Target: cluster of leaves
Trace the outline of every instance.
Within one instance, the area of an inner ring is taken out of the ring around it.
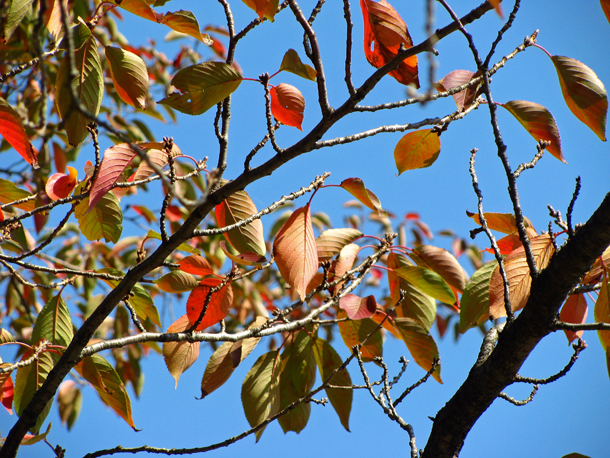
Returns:
[[[1,402],[20,416],[71,340],[78,322],[84,321],[133,266],[143,261],[151,244],[167,241],[166,222],[174,234],[192,213],[200,197],[225,184],[202,163],[186,155],[170,139],[156,140],[139,115],[164,119],[151,95],[156,91],[165,94],[158,103],[172,120],[176,111],[197,116],[222,103],[247,79],[264,85],[268,113],[280,124],[302,129],[305,101],[299,89],[286,83],[270,86],[269,80],[283,70],[315,82],[319,73],[289,48],[275,74],[255,79],[244,78],[218,39],[226,32],[215,27],[201,28],[191,11],[155,12],[165,1],[126,0],[98,4],[78,0],[69,10],[61,0],[41,2],[10,2],[11,13],[0,28],[3,60],[27,64],[34,56],[27,37],[35,37],[38,50],[49,47],[44,65],[27,75],[16,73],[3,88],[0,100],[0,135],[33,169],[26,172],[9,170],[7,179],[0,179],[3,278],[5,298],[1,344],[20,345],[19,363],[1,363]],[[459,238],[454,239],[453,252],[427,244],[431,230],[413,213],[399,220],[384,210],[379,200],[358,178],[347,178],[338,185],[353,196],[362,214],[347,217],[345,227],[332,228],[327,214],[311,212],[312,202],[278,216],[265,239],[261,217],[278,206],[259,212],[246,190],[237,191],[217,205],[200,230],[168,256],[165,264],[140,280],[96,333],[88,349],[100,342],[110,343],[114,364],[94,352],[83,357],[73,369],[81,376],[64,382],[56,398],[61,418],[70,428],[78,416],[82,397],[79,381],[85,380],[135,430],[127,385],[138,395],[142,389],[141,358],[152,351],[163,355],[169,371],[176,381],[198,359],[202,333],[220,323],[221,332],[251,331],[250,337],[218,345],[208,362],[201,382],[202,398],[220,387],[262,339],[255,333],[280,327],[287,322],[296,325],[270,338],[270,350],[255,360],[242,385],[242,402],[247,419],[254,428],[290,406],[296,406],[278,419],[284,431],[302,431],[312,409],[308,400],[318,372],[342,425],[348,430],[353,392],[351,378],[330,339],[320,338],[320,329],[339,333],[347,348],[357,348],[362,361],[373,362],[383,355],[383,331],[403,341],[417,364],[441,383],[438,347],[429,332],[436,321],[441,336],[454,319],[459,333],[506,315],[503,276],[497,260],[482,265],[482,254]],[[574,59],[552,55],[566,102],[575,115],[604,140],[608,95],[593,71]],[[371,66],[382,68],[413,44],[405,23],[389,2],[360,0],[365,34],[364,54]],[[131,47],[119,32],[113,17],[131,13],[207,44],[224,62],[209,61],[185,46],[171,62],[152,47]],[[514,314],[524,307],[532,284],[526,252],[513,215],[485,213],[486,228],[508,234],[498,242]],[[564,162],[558,128],[549,110],[533,102],[511,101],[501,104],[553,155]],[[440,152],[440,135],[445,125],[405,134],[393,153],[399,173],[433,164]],[[483,80],[479,73],[456,69],[436,84],[440,92],[452,91],[458,108],[457,119],[482,102]],[[121,342],[139,332],[158,333],[163,326],[155,301],[163,292],[180,300],[187,294],[185,313],[166,329],[177,337],[160,346],[154,341]],[[610,322],[609,250],[581,280],[582,287],[601,284],[594,312],[597,321]],[[556,234],[539,234],[525,221],[535,265],[542,270],[554,255]],[[164,184],[158,215],[147,206],[123,203],[122,199],[158,179]],[[412,55],[388,73],[400,83],[419,88],[417,57]],[[571,295],[561,311],[563,321],[582,324],[588,311],[583,293]],[[147,220],[146,235],[122,237],[124,210]],[[86,166],[82,180],[73,166],[82,144],[90,136],[95,156]],[[278,1],[243,1],[262,19],[274,20]],[[105,133],[114,143],[99,158],[98,133],[91,119],[101,120],[106,119]],[[23,444],[45,439],[49,431],[39,433],[51,407],[50,402]],[[385,232],[397,231],[400,238],[364,235],[365,223],[373,221]],[[67,214],[52,230],[45,230],[49,212],[67,205]],[[456,258],[466,252],[476,269],[470,280]],[[600,331],[600,340],[610,356],[610,331]],[[361,283],[375,292],[369,295],[351,293]],[[308,191],[334,187],[318,181]],[[413,243],[407,244],[406,229],[412,230]],[[388,289],[379,288],[385,272]],[[32,218],[32,232],[22,223]],[[55,100],[54,109],[47,108],[47,99]],[[570,342],[579,335],[567,332]],[[376,246],[361,244],[371,238]]]

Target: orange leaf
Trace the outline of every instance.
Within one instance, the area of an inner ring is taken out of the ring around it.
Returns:
[[[174,378],[177,386],[180,376],[197,360],[199,353],[200,342],[194,342],[182,341],[180,342],[167,342],[163,343],[163,354],[166,365],[170,373]],[[191,324],[187,315],[183,315],[168,327],[167,333],[176,333],[185,331],[190,328]]]
[[[57,173],[51,176],[47,182],[45,188],[46,193],[52,200],[56,200],[68,197],[77,185],[77,171],[72,167],[68,167],[69,176],[63,173]]]
[[[583,293],[569,296],[561,310],[560,317],[561,321],[568,323],[580,324],[585,323],[588,311],[587,302]],[[569,344],[576,339],[582,337],[583,331],[581,330],[576,332],[565,330],[566,335]]]
[[[227,284],[219,290],[213,293],[206,312],[201,323],[197,326],[196,330],[203,330],[219,322],[227,316],[230,310],[233,299],[233,292],[230,284]],[[208,294],[211,288],[218,286],[223,280],[215,278],[208,278],[201,281],[198,287],[192,290],[187,301],[187,314],[191,326],[195,324],[199,318],[203,309]]]
[[[507,255],[523,245],[520,238],[518,232],[514,232],[496,241],[501,255]],[[535,230],[529,227],[526,227],[526,231],[530,239],[537,236]],[[483,251],[485,251],[494,254],[493,248],[488,248]]]
[[[374,193],[365,187],[363,181],[359,178],[349,178],[341,182],[340,186],[346,190],[355,197],[363,204],[372,210],[376,211],[381,217],[388,216],[381,206],[380,200],[378,198]]]
[[[274,21],[274,18],[278,8],[279,0],[242,0],[245,5],[246,5],[257,13],[260,19],[266,18],[272,22]]]
[[[209,275],[214,275],[214,273],[211,265],[204,257],[197,255],[193,255],[185,258],[181,260],[178,264],[181,271],[196,275],[206,276]]]
[[[384,0],[377,2],[370,0],[361,0],[360,3],[363,14],[364,26],[364,51],[368,62],[376,68],[381,68],[394,58],[402,46],[406,49],[414,46],[405,22],[391,5]],[[402,84],[420,87],[418,77],[417,56],[412,56],[402,62],[397,69],[388,74]]]
[[[339,307],[346,312],[348,317],[352,320],[359,320],[365,318],[369,318],[375,314],[377,308],[377,304],[374,296],[370,295],[365,298],[362,298],[353,294],[348,294],[339,300]]]
[[[439,155],[441,146],[440,139],[440,135],[434,129],[424,129],[408,133],[403,136],[394,149],[394,158],[398,171],[398,175],[402,174],[405,170],[410,170],[429,167],[435,162]]]
[[[149,20],[156,22],[162,22],[162,16],[155,12],[148,3],[144,0],[124,0],[120,3],[120,7],[136,15]]]
[[[149,80],[148,71],[145,63],[142,58],[131,52],[120,48],[107,46],[105,49],[106,56],[114,86],[120,98],[126,103],[136,108],[144,109],[149,87]]]
[[[504,17],[503,10],[502,12],[501,1],[503,0],[488,0],[488,3],[493,7],[498,15],[503,19]]]
[[[302,301],[305,297],[307,286],[315,274],[318,268],[318,259],[316,246],[311,219],[310,208],[309,204],[296,210],[278,231],[273,244],[273,254],[279,270],[282,276],[297,292]]]
[[[485,212],[484,217],[490,230],[494,230],[508,234],[510,234],[517,231],[516,220],[513,214],[507,213],[501,213]],[[467,215],[474,220],[477,224],[481,224],[478,213],[474,213],[466,211]],[[524,217],[524,223],[525,229],[534,227],[528,218]]]
[[[551,141],[551,145],[547,149],[553,156],[565,163],[567,163],[564,158],[562,153],[561,142],[559,131],[554,118],[550,112],[543,106],[532,102],[515,100],[517,101],[510,101],[504,104],[498,104],[507,110],[519,121],[532,137],[538,141],[543,140]]]
[[[276,120],[286,125],[298,128],[300,130],[302,130],[302,123],[304,115],[305,101],[300,91],[295,87],[281,82],[278,86],[271,88],[270,92],[271,98],[271,111]]]
[[[0,97],[0,133],[11,146],[29,163],[35,168],[38,168],[37,157],[38,153],[29,140],[24,128],[18,115],[8,103],[4,99]]]

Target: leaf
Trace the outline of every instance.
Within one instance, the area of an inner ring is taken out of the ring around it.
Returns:
[[[316,244],[318,259],[321,262],[330,259],[342,250],[342,248],[351,243],[355,240],[363,235],[359,230],[351,228],[340,228],[338,229],[329,229],[321,233],[315,240]]]
[[[122,223],[123,217],[118,199],[111,193],[107,193],[101,197],[96,205],[92,208],[89,207],[89,202],[90,196],[84,199],[75,207],[75,215],[78,221],[81,232],[89,241],[99,240],[103,238],[107,242],[117,243],[120,237],[122,232]],[[79,193],[82,189],[82,185],[79,185],[76,192]]]
[[[137,55],[121,48],[107,46],[105,49],[106,56],[114,86],[120,98],[126,103],[136,108],[144,109],[149,87],[149,82],[148,71],[145,62]]]
[[[608,279],[609,273],[608,268],[604,268],[602,283],[597,300],[596,300],[594,308],[594,318],[596,322],[610,323],[610,289],[608,283]],[[601,345],[608,354],[610,347],[610,331],[598,330],[597,332]],[[610,373],[610,365],[608,369]]]
[[[201,322],[196,328],[196,330],[203,330],[223,320],[228,314],[232,305],[233,299],[233,292],[230,284],[226,284],[216,292],[212,293],[210,301],[206,312]],[[187,313],[191,327],[196,323],[204,307],[207,295],[211,289],[218,286],[223,280],[215,278],[208,278],[201,281],[197,287],[191,291],[187,301]]]
[[[224,233],[223,235],[238,253],[254,252],[261,256],[265,256],[266,252],[266,248],[262,223],[260,219],[257,219],[248,224]],[[238,191],[215,207],[215,212],[219,227],[226,227],[248,218],[252,215],[258,213],[258,210],[246,191]]]
[[[180,10],[176,12],[167,12],[163,17],[162,22],[173,30],[193,37],[205,44],[211,46],[213,42],[208,34],[202,34],[197,19],[191,11]]]
[[[439,357],[438,349],[434,340],[423,326],[415,320],[408,318],[395,318],[394,322],[401,333],[402,337],[415,361],[424,371],[429,371],[432,367],[434,359]],[[432,375],[439,383],[443,383],[440,374],[440,365],[438,365]]]
[[[610,21],[610,1],[608,0],[600,0],[600,3],[603,11],[608,21],[609,23]]]
[[[494,260],[484,265],[475,272],[466,286],[460,302],[460,318],[459,329],[462,334],[470,328],[481,324],[487,320],[489,316],[489,286],[492,275],[497,267],[498,263]]]
[[[304,98],[299,90],[295,87],[285,83],[282,83],[277,86],[271,88],[270,92],[271,100],[271,110],[275,119],[285,125],[295,127],[302,131],[302,124],[304,116],[305,102]]]
[[[208,261],[203,257],[199,255],[192,255],[194,256],[189,256],[179,261],[178,264],[180,270],[191,274],[204,276],[209,275],[214,275],[212,267]]]
[[[137,430],[133,422],[130,399],[125,387],[119,376],[109,362],[99,355],[94,354],[84,358],[74,367],[77,372],[95,388],[103,402],[110,407],[132,427],[136,432]]]
[[[280,391],[279,387],[280,377],[280,360],[278,351],[274,350],[261,355],[247,374],[242,386],[241,395],[242,403],[246,417],[251,427],[257,426],[271,416],[275,415],[279,411],[280,397]],[[259,440],[265,428],[261,428],[255,434],[257,441]]]
[[[333,264],[331,281],[335,280],[340,278],[353,267],[355,261],[360,248],[357,244],[349,244],[342,248],[337,259]],[[342,286],[342,282],[335,287],[335,290],[339,290]]]
[[[3,8],[9,7],[4,11],[0,19],[0,43],[7,43],[10,38],[30,9],[33,2],[33,0],[12,0],[9,2],[3,3]]]
[[[12,407],[14,396],[14,385],[11,377],[9,372],[0,375],[0,400],[3,406],[11,416],[13,413]],[[8,362],[0,365],[3,368],[11,366]]]
[[[508,255],[504,260],[504,266],[507,278],[510,284],[509,293],[513,313],[521,310],[526,304],[529,297],[531,282],[531,277],[525,254],[524,248],[520,247]],[[489,312],[491,320],[499,317],[506,316],[504,297],[504,284],[497,266],[490,281],[489,290],[490,307]],[[541,270],[547,266],[555,250],[551,238],[548,234],[544,234],[530,239],[532,252],[537,267]]]
[[[41,434],[29,435],[31,434],[25,434],[22,439],[20,443],[20,445],[32,445],[46,439],[47,436],[50,431],[52,424],[51,422],[50,422],[45,432]]]
[[[199,283],[195,277],[190,274],[180,270],[176,270],[164,275],[160,278],[152,282],[161,290],[168,293],[180,293],[190,291],[196,287]]]
[[[408,133],[403,136],[394,149],[394,158],[398,171],[398,175],[402,174],[405,170],[410,170],[429,167],[435,162],[439,155],[441,146],[439,133],[433,129],[424,129]]]
[[[280,389],[280,411],[307,395],[312,390],[316,377],[316,365],[313,350],[313,341],[308,332],[302,330],[292,335],[281,356]],[[298,434],[306,427],[311,411],[311,402],[301,403],[277,420],[284,432],[293,431]]]
[[[33,195],[27,191],[17,188],[15,184],[11,181],[0,178],[0,202],[3,204],[7,204],[12,202],[30,197]],[[15,207],[19,208],[25,211],[33,211],[36,207],[36,199],[32,199],[15,205]]]
[[[561,310],[560,316],[560,320],[567,323],[581,324],[585,323],[588,309],[586,299],[583,293],[570,295],[565,302]],[[575,332],[567,330],[564,330],[569,344],[576,339],[582,337],[584,331],[580,330]]]
[[[440,248],[429,245],[422,245],[413,249],[412,256],[418,265],[427,267],[440,275],[451,287],[455,288],[458,292],[463,293],[467,281],[467,277],[462,267],[454,256],[445,249]]]
[[[43,338],[55,345],[67,347],[70,343],[73,337],[73,330],[70,313],[60,293],[50,298],[40,312],[33,329],[31,338],[33,342],[38,342]]]
[[[318,259],[310,212],[310,203],[294,211],[278,232],[273,243],[273,254],[279,270],[285,281],[296,290],[302,301],[305,297],[307,286],[315,274],[318,268]]]
[[[506,255],[510,253],[519,247],[523,245],[518,232],[514,232],[498,240],[497,241],[497,245],[501,255]],[[534,229],[526,226],[526,231],[530,239],[538,235]],[[494,254],[493,248],[488,248],[484,251]]]
[[[0,96],[0,133],[11,146],[30,164],[36,169],[38,166],[37,158],[38,152],[30,142],[24,127],[19,116],[7,102],[7,101]]]
[[[345,311],[350,320],[359,320],[365,318],[369,318],[374,315],[377,309],[377,304],[374,296],[372,295],[362,298],[353,294],[348,294],[340,298],[339,304],[339,308]]]
[[[319,337],[314,339],[314,344],[313,351],[320,374],[320,378],[324,383],[328,380],[331,385],[340,386],[352,386],[351,378],[346,368],[341,369],[330,378],[333,371],[341,366],[343,362],[341,358],[327,341]],[[325,390],[331,404],[338,415],[341,423],[346,430],[349,431],[349,419],[351,411],[353,398],[353,393],[351,389],[344,389],[326,388]]]
[[[438,91],[443,92],[447,91],[452,88],[461,86],[480,76],[480,72],[473,73],[473,72],[466,70],[455,70],[446,75],[445,77],[433,85]],[[464,111],[464,109],[469,107],[475,101],[482,91],[483,82],[482,81],[475,85],[452,95],[457,107],[458,111]]]
[[[162,16],[154,11],[148,3],[144,0],[123,0],[120,2],[115,1],[115,3],[119,5],[122,8],[136,15],[149,20],[156,22],[162,22]]]
[[[309,65],[303,64],[299,57],[297,52],[293,49],[289,49],[284,56],[280,67],[280,71],[287,71],[295,74],[309,80],[316,81],[317,75],[317,71]]]
[[[598,282],[601,277],[603,273],[603,265],[610,265],[610,245],[602,254],[601,256],[596,259],[591,268],[585,275],[582,280],[582,284],[594,284]]]
[[[96,117],[99,113],[103,96],[103,75],[101,63],[95,40],[91,37],[74,55],[74,64],[79,73],[71,82],[69,78],[69,63],[67,55],[62,60],[57,74],[55,99],[58,112],[64,122],[69,143],[74,146],[78,145],[87,137],[88,133],[86,126],[93,120],[87,118],[75,108],[70,86],[74,86],[79,103],[87,110]]]
[[[440,301],[449,304],[454,304],[456,301],[452,290],[442,277],[431,269],[424,267],[406,265],[394,270],[396,274],[419,289],[423,292]]]
[[[191,246],[186,243],[182,243],[175,249],[182,251],[193,254],[194,255],[199,255],[200,251],[197,249]],[[149,230],[149,231],[145,237],[158,240],[162,240],[161,235],[155,231]],[[185,269],[180,269],[183,270]]]
[[[364,26],[364,51],[368,62],[376,68],[380,68],[392,60],[400,50],[401,46],[407,49],[413,46],[412,40],[404,21],[392,6],[384,0],[377,2],[370,0],[361,0],[360,3],[363,14]],[[396,69],[388,74],[393,77],[400,83],[406,85],[412,85],[416,88],[420,88],[418,77],[417,56],[413,56],[404,60]]]
[[[498,104],[511,113],[536,141],[544,140],[551,142],[551,145],[547,148],[548,152],[561,161],[567,163],[564,158],[562,153],[561,142],[559,131],[554,118],[550,112],[543,106],[533,102],[516,100],[510,101],[504,104]]]
[[[502,213],[484,212],[484,217],[490,230],[495,230],[503,233],[510,234],[517,231],[516,220],[513,214],[509,213]],[[467,215],[474,220],[477,224],[481,225],[478,213],[473,213],[466,211]],[[524,217],[524,221],[523,221],[525,228],[533,228],[532,224],[528,218]]]
[[[194,342],[183,341],[179,342],[163,342],[163,354],[166,365],[170,373],[175,378],[175,387],[176,389],[180,376],[198,359],[199,353],[200,342]],[[168,327],[166,333],[178,333],[188,330],[191,326],[187,315],[183,315]]]
[[[381,206],[380,200],[378,198],[375,194],[364,186],[364,182],[359,178],[349,178],[342,181],[340,187],[346,190],[367,207],[372,210],[377,212],[380,217],[384,217],[388,215]]]
[[[219,62],[205,62],[181,69],[173,78],[172,83],[181,93],[174,92],[158,103],[163,104],[187,114],[198,116],[225,99],[238,88],[242,80],[241,74],[230,65]]]
[[[202,379],[201,386],[202,393],[201,398],[205,397],[223,385],[229,378],[233,372],[239,365],[254,349],[260,340],[260,337],[253,337],[235,342],[226,342],[216,349],[210,358],[208,362]],[[259,327],[267,321],[266,317],[258,316],[248,329]]]
[[[608,103],[607,94],[603,83],[591,69],[577,60],[562,56],[551,56],[557,72],[564,99],[569,108],[575,116],[592,130],[602,141],[606,140],[605,132]]]
[[[368,338],[360,349],[363,361],[373,361],[375,357],[383,357],[383,338],[381,333],[378,328],[378,323],[369,318],[344,321],[338,322],[339,331],[346,346],[351,349],[356,345],[362,344],[364,340]],[[343,319],[347,317],[347,313],[343,310],[339,310],[337,314],[337,319]]]
[[[65,380],[59,387],[57,399],[60,419],[63,425],[67,425],[67,429],[70,430],[76,421],[80,413],[82,405],[82,393],[73,380]]]
[[[45,190],[47,194],[52,200],[56,200],[68,197],[77,185],[77,170],[68,166],[69,174],[59,173],[54,174],[50,177],[45,186]]]
[[[258,14],[260,21],[264,18],[268,19],[269,21],[274,22],[274,18],[276,13],[278,9],[279,0],[242,0],[244,4],[253,10]]]
[[[221,241],[219,245],[222,250],[226,256],[238,265],[242,265],[259,266],[267,261],[265,257],[258,254],[250,251],[240,254],[235,251],[232,247],[226,245],[225,241]]]

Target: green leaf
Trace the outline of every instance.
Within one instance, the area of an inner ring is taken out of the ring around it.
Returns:
[[[149,82],[148,71],[145,62],[137,55],[129,51],[119,48],[107,46],[105,52],[114,86],[121,99],[126,103],[136,108],[144,109],[149,87]]]
[[[21,441],[20,445],[32,445],[41,441],[45,439],[50,431],[52,424],[51,422],[50,422],[45,432],[41,434],[37,434],[33,436],[29,435],[26,434]]]
[[[118,200],[114,194],[110,192],[103,195],[97,204],[89,211],[89,197],[82,200],[75,208],[75,215],[78,221],[81,232],[89,241],[99,240],[103,238],[108,242],[116,243],[120,238],[122,231],[122,222],[123,218],[121,208]],[[83,185],[82,184],[75,189],[75,194],[81,194]]]
[[[0,43],[6,43],[14,32],[30,9],[33,0],[9,0],[2,5],[7,8],[2,14],[0,18]]]
[[[29,139],[19,116],[6,100],[0,97],[0,133],[11,146],[29,163],[36,168],[38,167],[37,157],[38,153],[29,140]]]
[[[280,361],[278,349],[261,355],[247,374],[242,386],[241,395],[242,403],[246,417],[251,427],[257,426],[271,416],[275,415],[279,411],[280,395],[279,383],[280,379]],[[261,428],[255,434],[257,442],[260,438],[265,428]]]
[[[199,281],[191,274],[179,270],[175,270],[165,275],[158,279],[153,281],[156,286],[163,291],[169,293],[180,293],[190,291],[199,285]]]
[[[192,115],[200,115],[226,98],[239,87],[242,78],[238,71],[228,64],[217,62],[206,62],[184,68],[177,73],[171,82],[181,93],[173,93],[158,103],[167,105],[184,113]]]
[[[365,319],[342,321],[338,323],[339,330],[342,338],[346,346],[350,349],[356,345],[360,344],[379,326],[376,322],[369,318],[363,318]],[[371,361],[376,357],[383,357],[383,338],[379,329],[372,334],[361,348],[361,352],[363,361]],[[340,309],[337,313],[337,319],[340,320],[347,317],[347,313]]]
[[[134,430],[138,431],[133,422],[130,399],[124,384],[117,373],[109,362],[97,354],[93,354],[84,358],[73,368],[95,388],[103,402],[110,407],[130,425]]]
[[[435,162],[439,155],[441,147],[440,136],[437,131],[430,129],[425,129],[408,133],[401,138],[394,150],[394,158],[398,171],[398,175],[402,174],[405,170],[410,170],[429,167]]]
[[[61,297],[61,292],[55,296],[51,297],[40,312],[37,319],[32,332],[32,341],[37,342],[42,339],[46,339],[53,344],[67,347],[70,343],[73,337],[73,330],[70,313],[64,301]]]
[[[592,130],[602,141],[606,140],[605,131],[608,106],[608,97],[603,83],[591,69],[580,61],[565,56],[552,56],[551,58],[556,69],[564,99],[569,108],[575,116]]]
[[[200,255],[200,251],[197,249],[191,246],[186,243],[182,243],[175,249],[182,251],[190,253],[194,255]],[[162,240],[162,238],[160,234],[152,230],[148,230],[150,231],[147,234],[147,238],[155,239],[158,240]]]
[[[317,75],[317,71],[309,65],[303,64],[299,57],[297,52],[293,49],[289,49],[284,56],[280,67],[280,71],[287,71],[295,74],[309,80],[316,81]]]
[[[103,96],[103,75],[101,63],[97,48],[95,39],[91,38],[74,54],[74,64],[78,74],[71,82],[69,76],[69,63],[67,55],[63,58],[58,71],[56,81],[56,93],[55,97],[57,109],[65,125],[69,143],[75,146],[81,143],[87,137],[88,133],[86,126],[93,121],[87,118],[74,108],[73,100],[70,85],[75,88],[78,100],[86,110],[96,117],[99,113]]]
[[[334,370],[341,366],[343,362],[341,358],[327,341],[319,337],[314,340],[314,354],[321,378],[323,382],[327,381]],[[353,393],[351,389],[344,389],[326,388],[326,392],[329,400],[334,409],[337,413],[344,428],[349,432],[349,419],[351,411],[353,397]],[[352,386],[351,378],[346,368],[342,368],[330,380],[330,384],[337,386]]]
[[[30,364],[18,368],[14,386],[14,404],[15,412],[20,416],[33,397],[35,393],[43,384],[54,365],[53,357],[51,353],[47,352],[41,352],[35,360]],[[51,398],[37,419],[34,427],[29,430],[35,434],[38,433],[50,410],[53,400]],[[24,362],[31,358],[34,354],[34,350],[27,350],[20,361]]]
[[[19,188],[11,181],[0,178],[0,203],[5,204],[26,198],[33,196],[29,192]],[[36,208],[36,199],[32,199],[14,206],[25,211],[30,211]]]
[[[425,267],[406,265],[395,270],[395,273],[408,282],[415,286],[423,292],[440,301],[449,304],[454,304],[456,300],[453,292],[449,286],[441,276],[432,270]]]
[[[431,370],[434,359],[439,357],[438,349],[434,340],[425,328],[419,323],[409,318],[397,318],[393,320],[401,334],[403,339],[416,363],[426,371]],[[439,383],[442,383],[440,372],[440,364],[432,375]]]
[[[460,332],[463,333],[470,328],[481,324],[486,321],[489,315],[489,286],[491,278],[497,266],[497,262],[495,260],[484,265],[473,274],[462,295],[460,306]]]

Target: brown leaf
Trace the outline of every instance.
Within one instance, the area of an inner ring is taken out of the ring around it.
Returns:
[[[176,388],[180,377],[198,358],[199,352],[200,342],[194,342],[183,341],[179,342],[163,342],[163,354],[166,365],[170,373],[175,378],[175,386]],[[185,331],[192,326],[187,315],[183,315],[168,327],[167,333],[177,333]]]

